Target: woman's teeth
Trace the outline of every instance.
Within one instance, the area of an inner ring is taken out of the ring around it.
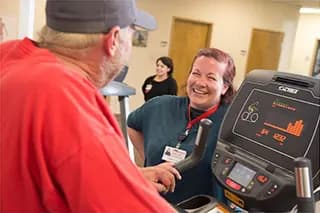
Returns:
[[[195,88],[193,88],[193,91],[194,93],[203,95],[207,93],[206,92],[201,90],[199,90]]]

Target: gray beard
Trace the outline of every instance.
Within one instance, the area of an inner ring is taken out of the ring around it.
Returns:
[[[126,47],[128,46],[127,42],[124,40],[119,38],[120,46],[116,49],[114,57],[108,58],[105,56],[103,56],[102,63],[100,66],[100,75],[98,79],[98,87],[100,88],[105,86],[116,77],[128,62],[128,61],[130,57],[130,53]]]
[[[100,66],[100,76],[97,83],[99,88],[106,86],[110,81],[112,81],[125,65],[122,61],[121,58],[121,51],[118,49],[113,57],[108,59],[106,56],[103,56],[103,61],[101,65]]]

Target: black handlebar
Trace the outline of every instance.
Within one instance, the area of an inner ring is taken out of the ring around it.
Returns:
[[[208,134],[210,129],[212,125],[212,121],[208,119],[201,119],[200,124],[196,138],[195,145],[195,147],[193,151],[190,156],[189,155],[186,159],[182,160],[175,164],[175,168],[181,173],[195,166],[202,158],[206,147]]]

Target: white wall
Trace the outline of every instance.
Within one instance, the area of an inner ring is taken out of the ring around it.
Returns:
[[[298,24],[296,36],[290,67],[290,72],[297,73],[304,75],[311,75],[312,71],[312,67],[314,62],[315,52],[316,50],[317,40],[320,40],[320,15],[315,15],[305,14],[300,16],[299,22]]]
[[[279,70],[309,75],[312,64],[312,58],[314,53],[315,37],[319,38],[320,25],[319,22],[319,16],[311,15],[302,15],[299,21],[298,7],[293,5],[280,4],[264,0],[200,0],[196,1],[192,0],[137,0],[137,3],[140,8],[150,12],[155,16],[158,22],[158,30],[149,33],[148,44],[147,48],[135,47],[134,46],[130,63],[129,73],[125,82],[137,89],[137,94],[129,98],[131,110],[143,104],[143,98],[140,87],[145,78],[155,72],[155,60],[160,56],[168,54],[172,21],[173,17],[178,17],[208,22],[213,24],[211,46],[223,49],[231,55],[235,60],[237,68],[237,74],[235,80],[236,86],[239,86],[244,78],[244,72],[247,61],[247,53],[250,43],[252,28],[256,28],[284,32],[285,36],[282,46],[282,52],[280,57]],[[35,0],[34,39],[39,31],[45,22],[45,0]],[[10,0],[10,4],[4,0],[0,0],[0,16],[14,16],[19,20],[19,14],[20,0]],[[117,97],[111,99],[112,108],[115,112],[119,112]],[[163,41],[169,42],[167,46],[159,45]]]
[[[16,39],[18,36],[19,27],[20,7],[20,1],[18,0],[11,0],[9,4],[7,0],[0,0],[0,18],[1,16],[6,26],[7,34],[5,34],[4,38],[5,40]]]
[[[44,26],[46,22],[45,13],[45,6],[46,0],[35,0],[35,15],[34,13],[35,18],[34,33],[34,37],[37,38],[37,35],[40,31],[42,27],[43,26]]]
[[[33,0],[20,0],[20,10],[19,27],[19,31],[18,38],[23,38],[27,36],[28,37],[32,39],[33,39],[34,25],[34,17],[35,5],[35,1]]]
[[[157,30],[149,34],[148,48],[134,48],[133,55],[130,65],[130,70],[126,82],[137,89],[137,95],[130,98],[130,104],[132,109],[140,106],[143,102],[143,98],[140,87],[146,77],[154,73],[155,69],[154,62],[158,56],[167,55],[170,44],[170,36],[172,20],[173,16],[213,23],[213,28],[212,33],[211,46],[223,49],[227,52],[234,58],[237,69],[237,74],[235,80],[236,86],[239,86],[244,78],[247,59],[247,53],[250,43],[252,29],[256,28],[283,32],[285,34],[280,58],[279,69],[284,71],[288,70],[297,26],[299,17],[299,9],[297,6],[281,4],[263,0],[201,0],[197,1],[191,0],[137,0],[138,6],[153,14],[158,21],[159,26]],[[161,41],[167,41],[169,46],[163,47],[159,46]],[[241,50],[245,53],[241,55]]]

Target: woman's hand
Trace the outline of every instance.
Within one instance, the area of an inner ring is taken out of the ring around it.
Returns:
[[[145,178],[150,181],[155,186],[159,193],[160,192],[165,192],[171,191],[169,192],[174,192],[175,186],[175,179],[176,177],[179,181],[182,178],[180,174],[176,168],[174,168],[174,163],[169,162],[165,162],[157,165],[148,167],[140,168]]]

